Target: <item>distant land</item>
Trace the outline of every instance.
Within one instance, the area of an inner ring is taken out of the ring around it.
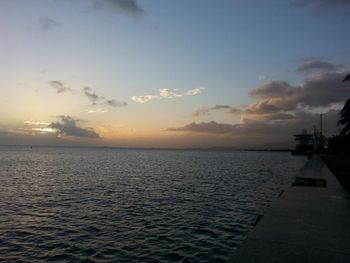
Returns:
[[[279,152],[291,152],[292,150],[293,149],[280,148],[282,149],[274,148],[246,148],[224,147],[208,147],[178,148],[168,148],[146,147],[123,147],[101,146],[72,146],[66,145],[68,146],[46,145],[0,145],[0,147],[16,147],[39,148],[76,148],[85,149],[83,148],[90,149],[109,149],[142,150],[161,150],[165,151],[167,150],[178,151],[176,150],[183,151],[238,151],[258,151]]]

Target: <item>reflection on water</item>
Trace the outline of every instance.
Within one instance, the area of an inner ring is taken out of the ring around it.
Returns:
[[[32,262],[41,260],[74,261],[78,260],[105,262],[115,261],[152,262],[214,262],[227,261],[238,243],[242,241],[250,230],[257,215],[261,214],[290,182],[295,173],[305,161],[303,157],[293,157],[286,153],[250,152],[214,152],[145,150],[57,148],[0,147],[0,260]]]

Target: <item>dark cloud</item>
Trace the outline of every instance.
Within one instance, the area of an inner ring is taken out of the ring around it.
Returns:
[[[267,100],[265,101],[259,102],[250,106],[249,107],[249,108],[245,110],[245,113],[250,114],[269,114],[279,112],[281,109],[275,106],[270,104],[271,102],[271,100]]]
[[[102,8],[110,10],[117,13],[122,13],[127,14],[133,16],[139,16],[144,14],[145,13],[144,9],[140,6],[138,4],[136,0],[95,0],[95,8],[99,9]]]
[[[238,108],[228,105],[216,105],[210,109],[215,110],[226,110],[226,113],[229,114],[236,114],[240,113],[240,110]]]
[[[293,4],[294,7],[306,7],[308,6],[313,7],[318,9],[323,8],[321,9],[328,8],[336,7],[349,8],[350,6],[350,0],[295,0]]]
[[[280,98],[276,98],[274,99],[269,99],[261,101],[252,105],[247,109],[244,112],[248,114],[269,114],[276,113],[282,111],[288,111],[295,110],[297,105],[297,101],[294,100],[296,99]]]
[[[213,107],[205,107],[200,109],[193,113],[194,116],[209,115],[213,110],[228,110],[233,109],[233,113],[239,113],[241,118],[239,124],[218,123],[214,121],[198,123],[194,122],[182,127],[168,129],[167,131],[178,132],[185,136],[202,136],[206,138],[205,140],[217,140],[214,138],[226,138],[226,140],[234,145],[249,145],[253,142],[257,144],[264,142],[268,145],[273,142],[293,142],[292,135],[299,132],[303,129],[308,129],[310,133],[314,130],[314,125],[318,126],[319,120],[319,114],[313,112],[329,107],[339,107],[350,95],[350,88],[347,84],[342,82],[346,74],[343,66],[313,59],[311,63],[303,63],[299,68],[299,72],[316,70],[320,72],[313,76],[307,78],[299,85],[293,85],[289,82],[277,80],[269,81],[253,90],[250,95],[258,101],[244,109],[237,109],[227,105],[217,105]],[[337,133],[338,129],[336,124],[339,119],[339,110],[329,110],[324,116],[324,128],[325,134],[331,135]]]
[[[321,72],[327,72],[336,71],[340,69],[344,69],[344,66],[342,65],[336,65],[332,63],[326,61],[316,60],[307,60],[296,69],[296,72],[299,73],[308,73],[317,70]]]
[[[260,117],[261,120],[280,121],[295,119],[297,117],[293,114],[291,113],[279,112],[278,112],[276,113],[261,114]]]
[[[341,81],[346,73],[326,73],[315,76],[306,80],[301,87],[302,93],[300,100],[300,104],[305,106],[314,107],[326,107],[332,104],[337,103],[343,103],[345,99],[350,96],[350,87]]]
[[[99,134],[95,132],[92,128],[84,128],[77,126],[77,122],[80,121],[72,118],[73,117],[67,116],[60,116],[59,118],[61,119],[60,122],[52,122],[48,127],[56,130],[57,135],[68,136],[80,137],[91,138],[100,138]]]
[[[46,31],[50,30],[60,25],[60,23],[50,18],[44,17],[43,17],[39,19],[39,25],[41,29],[41,30]]]
[[[237,129],[238,125],[226,124],[218,123],[214,121],[210,121],[212,122],[206,122],[196,123],[194,122],[179,128],[170,128],[166,130],[168,131],[172,131],[189,132],[202,133],[219,134],[223,134],[234,133]]]
[[[258,101],[244,109],[235,109],[233,113],[241,113],[240,123],[235,124],[223,123],[219,123],[214,121],[198,123],[194,122],[181,127],[167,129],[168,132],[174,132],[181,133],[182,136],[202,138],[203,142],[212,141],[216,141],[221,143],[225,141],[233,146],[242,147],[249,145],[277,145],[286,145],[293,146],[293,134],[300,132],[303,128],[313,133],[314,128],[318,126],[319,122],[319,114],[315,111],[328,111],[323,115],[324,131],[324,135],[329,136],[338,133],[337,121],[340,119],[339,110],[329,110],[329,108],[339,108],[350,95],[350,88],[348,83],[342,81],[346,75],[344,66],[309,58],[308,63],[303,63],[298,69],[299,72],[305,72],[317,70],[318,74],[312,76],[307,78],[299,85],[294,85],[285,81],[275,80],[267,82],[253,90],[250,95]],[[192,115],[197,116],[209,114],[211,111],[223,109],[228,110],[232,107],[228,105],[217,105],[213,107],[205,107],[198,110]]]
[[[284,81],[280,81],[277,80],[273,81],[269,81],[258,87],[254,90],[250,92],[250,95],[257,98],[263,98],[261,99],[272,98],[279,98],[283,96],[292,96],[299,92],[297,89],[288,83]]]
[[[50,85],[55,89],[58,94],[68,92],[73,92],[73,90],[65,86],[61,81],[53,80],[54,81],[50,81]]]
[[[170,132],[179,132],[187,134],[203,134],[219,136],[225,136],[229,138],[239,138],[239,144],[248,145],[251,140],[255,141],[256,138],[263,138],[266,143],[278,140],[292,141],[292,135],[299,132],[303,129],[308,129],[310,133],[313,131],[313,127],[319,123],[319,114],[304,111],[300,111],[292,115],[288,116],[285,114],[279,116],[280,121],[272,120],[255,120],[243,118],[240,123],[236,124],[218,123],[214,121],[197,123],[194,122],[182,127],[166,129]],[[337,128],[336,123],[339,118],[339,110],[329,110],[324,116],[324,130],[325,134],[333,134],[337,132]],[[276,119],[276,115],[271,119]]]
[[[240,112],[241,111],[237,108],[229,105],[215,105],[215,106],[210,108],[206,107],[204,107],[193,112],[193,116],[197,117],[205,115],[209,115],[211,111],[220,110],[226,110],[226,113],[234,115],[235,114],[239,114]]]
[[[0,129],[0,145],[29,145],[33,146],[37,145],[44,146],[64,146],[62,145],[69,146],[102,146],[106,144],[101,140],[93,140],[89,138],[85,138],[79,137],[81,138],[73,140],[69,137],[60,136],[60,137],[53,133],[37,133],[39,132],[34,133],[27,130],[21,131],[13,131],[15,130],[3,132]]]
[[[267,122],[263,121],[249,120],[245,120],[245,123],[234,124],[218,123],[214,121],[197,123],[194,122],[179,128],[170,128],[166,131],[188,132],[192,133],[221,135],[236,136],[243,136],[241,135],[249,136],[261,134],[266,134],[271,133],[272,129],[276,134],[276,132],[281,129],[277,129],[276,124],[271,124]],[[273,125],[273,130],[272,128],[271,125]]]
[[[262,99],[263,100],[249,107],[245,112],[249,114],[263,114],[276,112],[297,110],[299,108],[304,108],[327,107],[333,104],[342,103],[350,94],[350,88],[344,83],[342,83],[345,73],[343,72],[332,72],[330,73],[322,73],[306,79],[300,86],[293,86],[287,82],[275,81],[271,81],[259,87],[251,92],[250,94],[254,97]]]

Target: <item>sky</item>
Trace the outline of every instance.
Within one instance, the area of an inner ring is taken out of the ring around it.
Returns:
[[[0,0],[0,113],[0,145],[37,145],[188,148],[197,147],[270,148],[284,148],[293,146],[293,135],[306,128],[311,133],[315,124],[318,128],[320,112],[324,117],[324,134],[330,135],[338,132],[339,110],[350,95],[350,82],[341,82],[350,69],[350,0],[344,0],[219,0],[23,0]]]

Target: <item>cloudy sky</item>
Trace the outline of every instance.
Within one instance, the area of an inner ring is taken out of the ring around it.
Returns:
[[[148,0],[0,0],[0,92],[0,144],[116,146],[129,147],[289,147],[293,142],[291,135],[305,128],[312,132],[313,125],[318,125],[319,113],[324,113],[325,134],[336,133],[339,110],[350,95],[350,83],[341,82],[350,69],[350,0],[344,0],[219,0],[182,0],[176,1]]]

